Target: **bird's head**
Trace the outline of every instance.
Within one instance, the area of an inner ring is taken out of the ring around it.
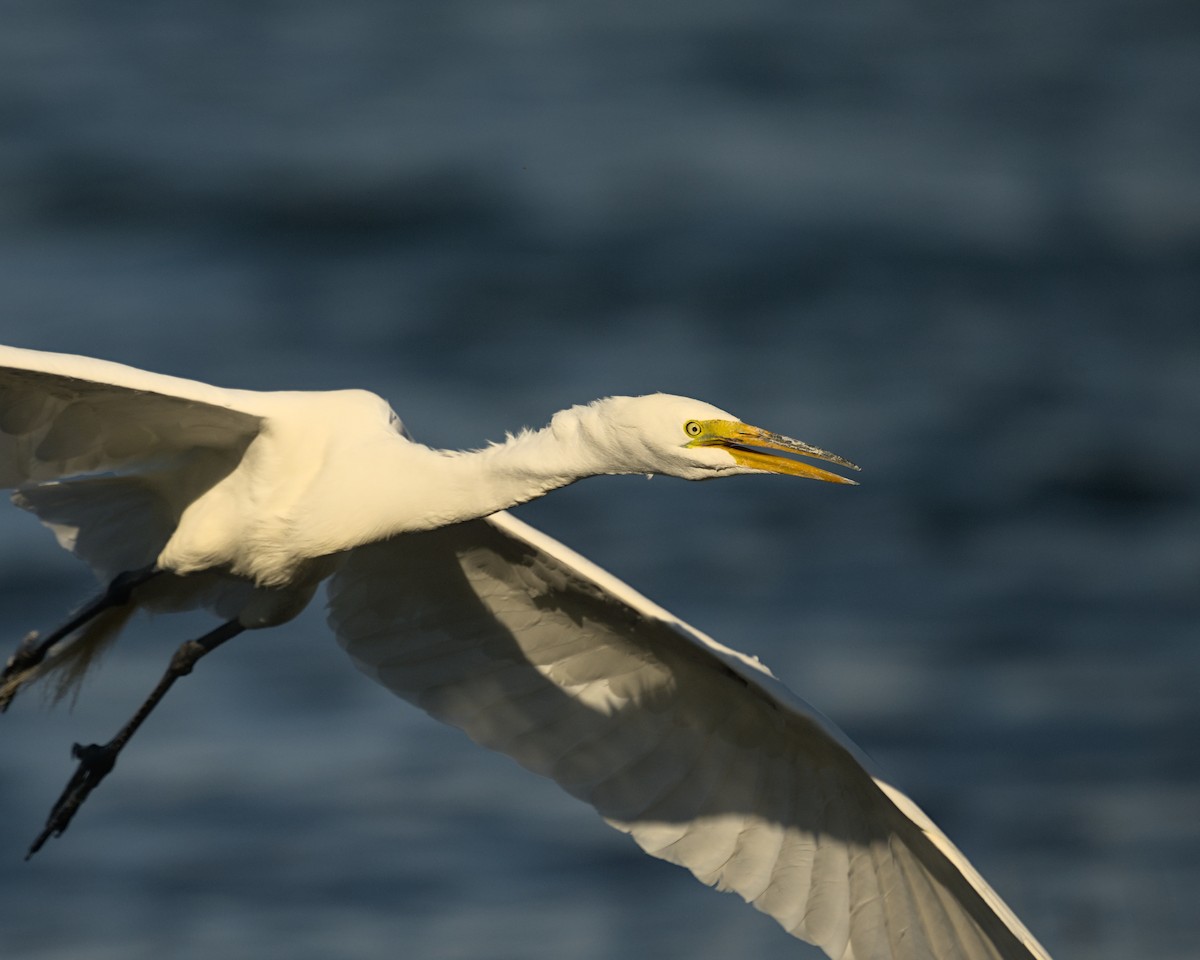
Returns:
[[[697,400],[665,394],[636,397],[613,397],[591,406],[599,416],[594,425],[606,447],[621,454],[631,472],[657,473],[695,480],[740,474],[773,473],[847,484],[856,482],[796,458],[795,455],[829,462],[857,471],[857,465],[820,448],[743,422],[723,410]]]

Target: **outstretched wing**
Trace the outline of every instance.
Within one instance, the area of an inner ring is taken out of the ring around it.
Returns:
[[[186,506],[235,467],[263,421],[253,410],[253,392],[223,389],[90,358],[0,346],[0,488],[15,488],[13,499],[53,529],[62,545],[88,562],[102,579],[154,562]]]
[[[490,518],[371,545],[352,551],[330,585],[330,619],[341,643],[361,669],[399,695],[592,804],[611,825],[630,834],[647,853],[684,866],[705,883],[740,894],[796,936],[819,945],[834,960],[1042,958],[1047,954],[959,852],[908,798],[867,771],[863,759],[846,738],[757,664],[689,627],[578,555],[505,513]]]

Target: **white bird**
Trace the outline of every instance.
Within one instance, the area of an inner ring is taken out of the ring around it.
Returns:
[[[224,389],[89,358],[0,347],[0,482],[110,587],[48,638],[27,637],[4,673],[0,705],[31,680],[55,672],[68,683],[136,609],[211,608],[226,622],[203,638],[182,645],[150,699],[110,743],[75,749],[81,763],[32,850],[60,832],[159,698],[202,655],[243,630],[286,623],[308,604],[318,584],[329,577],[330,624],[356,664],[386,687],[479,742],[558,782],[652,855],[687,867],[700,881],[737,894],[834,958],[1049,959],[1041,946],[952,844],[909,798],[881,778],[849,740],[758,663],[695,630],[575,553],[503,511],[589,475],[654,473],[694,479],[766,472],[852,482],[783,454],[794,453],[854,467],[821,449],[745,424],[711,405],[675,396],[615,397],[557,413],[548,426],[469,453],[433,449],[410,440],[386,402],[367,391],[265,392]]]

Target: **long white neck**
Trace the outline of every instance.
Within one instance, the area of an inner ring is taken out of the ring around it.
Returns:
[[[589,406],[572,408],[557,414],[546,428],[510,436],[506,442],[471,451],[445,451],[412,444],[397,452],[395,486],[390,490],[388,507],[379,514],[388,518],[386,535],[433,528],[452,523],[482,517],[541,496],[555,489],[592,475],[646,472],[645,459],[625,449],[619,428],[599,412],[607,400]],[[394,479],[381,477],[383,484]]]
[[[511,437],[504,443],[473,451],[437,451],[437,464],[431,475],[452,496],[442,509],[453,516],[446,517],[447,522],[484,516],[539,497],[548,492],[589,476],[606,471],[586,447],[565,443],[548,427],[540,431],[524,433]],[[442,497],[434,497],[433,502],[443,501]]]

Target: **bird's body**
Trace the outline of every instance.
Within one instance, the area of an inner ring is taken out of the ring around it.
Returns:
[[[848,740],[756,663],[686,626],[615,578],[501,511],[597,473],[663,473],[690,479],[766,471],[848,482],[780,451],[852,465],[824,451],[742,423],[717,407],[680,397],[612,398],[561,412],[545,427],[472,452],[438,450],[411,440],[386,402],[368,391],[262,392],[223,389],[87,358],[0,347],[0,480],[110,587],[105,599],[7,672],[0,696],[91,652],[115,635],[132,608],[209,607],[227,620],[197,657],[242,630],[284,623],[304,608],[323,579],[330,581],[330,623],[354,661],[386,687],[583,798],[651,854],[684,865],[706,883],[732,890],[835,958],[1046,958],[1039,945],[963,857],[911,801],[876,775]],[[45,833],[64,830],[74,806]],[[191,669],[191,658],[157,690]],[[130,722],[135,730],[157,698]]]

